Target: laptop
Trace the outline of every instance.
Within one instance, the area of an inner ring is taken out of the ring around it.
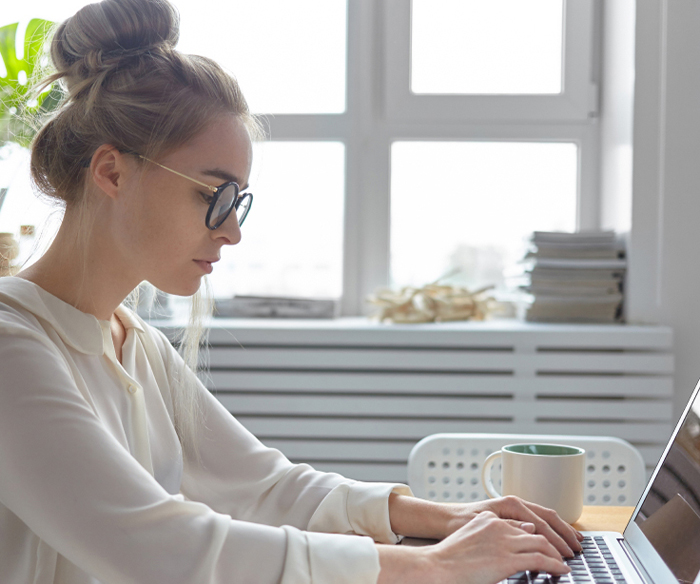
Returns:
[[[557,579],[561,582],[622,583],[652,583],[656,584],[677,583],[700,584],[700,381],[699,381],[622,535],[612,532],[585,532],[584,553],[570,562],[572,573]],[[585,556],[594,559],[595,570],[581,564],[587,563]],[[528,580],[532,580],[533,574],[528,574]],[[611,570],[609,563],[616,565]]]
[[[634,584],[700,584],[700,381],[699,381],[623,533],[607,532],[584,532],[583,552],[567,562],[572,570],[570,574],[555,577],[544,573],[523,572],[504,580],[503,584]]]

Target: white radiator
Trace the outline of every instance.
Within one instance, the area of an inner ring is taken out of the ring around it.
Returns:
[[[411,447],[421,438],[434,433],[472,432],[604,435],[625,438],[640,449],[649,471],[660,455],[672,429],[672,331],[666,327],[600,325],[550,325],[504,321],[415,325],[378,325],[361,318],[329,321],[283,321],[215,319],[211,325],[208,354],[209,374],[202,378],[227,409],[266,444],[278,448],[294,461],[305,461],[322,470],[335,471],[360,480],[407,481],[406,464]],[[174,330],[167,322],[154,322],[172,338]]]

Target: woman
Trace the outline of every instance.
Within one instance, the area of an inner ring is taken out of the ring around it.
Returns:
[[[451,506],[415,499],[404,485],[362,483],[290,463],[279,451],[264,447],[213,398],[163,336],[121,303],[144,279],[169,294],[197,297],[202,278],[219,258],[222,246],[238,244],[250,196],[245,194],[251,167],[251,142],[258,130],[235,81],[210,59],[177,53],[178,16],[167,0],[106,0],[85,7],[57,28],[50,50],[57,71],[47,82],[61,80],[69,96],[61,109],[38,133],[32,148],[32,177],[39,189],[65,206],[64,220],[51,247],[36,263],[0,283],[0,582],[66,583],[221,584],[230,582],[283,583],[495,582],[525,568],[564,574],[562,558],[579,549],[579,534],[549,510],[513,498]],[[395,545],[402,535],[442,539],[439,544],[421,549]],[[186,337],[190,362],[195,363],[199,336]]]

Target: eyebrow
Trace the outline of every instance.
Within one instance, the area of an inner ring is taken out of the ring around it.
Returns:
[[[231,174],[224,170],[218,168],[214,168],[201,171],[202,174],[212,176],[218,178],[227,182],[236,182],[240,187],[240,180],[235,176]],[[241,191],[247,189],[249,185],[246,185],[240,188]]]

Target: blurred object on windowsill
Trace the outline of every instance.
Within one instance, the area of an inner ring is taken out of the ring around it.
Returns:
[[[375,294],[368,297],[367,301],[379,308],[379,312],[373,316],[381,322],[410,323],[440,322],[466,320],[483,320],[492,316],[506,316],[507,308],[503,303],[499,303],[491,296],[486,294],[493,286],[484,287],[472,292],[463,287],[439,284],[439,282],[453,274],[447,274],[436,281],[419,288],[409,286],[396,291],[389,289],[379,289]]]
[[[623,307],[623,284],[626,267],[625,250],[622,242],[613,231],[589,231],[573,233],[549,232],[535,232],[532,237],[532,249],[523,260],[528,266],[529,283],[521,287],[532,296],[532,302],[527,311],[526,320],[538,322],[572,322],[613,323],[622,321]]]
[[[13,233],[0,233],[0,277],[5,276],[13,276],[19,271],[19,267],[13,264],[13,260],[17,259],[19,255],[19,245]]]
[[[214,315],[218,317],[237,318],[289,318],[312,319],[330,319],[339,317],[339,304],[337,300],[320,298],[252,296],[238,295],[228,299],[215,299]]]

